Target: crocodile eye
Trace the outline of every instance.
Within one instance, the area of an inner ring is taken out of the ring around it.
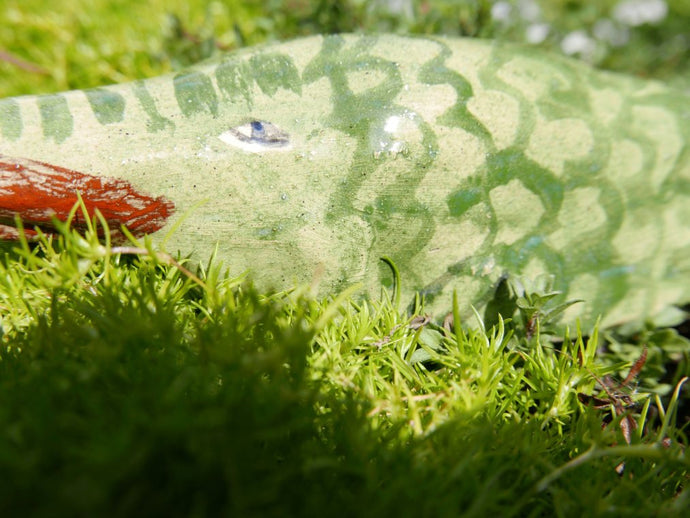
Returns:
[[[252,131],[252,138],[254,139],[258,139],[263,138],[265,132],[263,123],[260,121],[251,121],[250,124]]]
[[[274,124],[268,121],[252,120],[252,121],[233,127],[219,135],[219,139],[225,143],[244,150],[252,152],[264,152],[276,150],[286,150],[291,148],[289,135]]]

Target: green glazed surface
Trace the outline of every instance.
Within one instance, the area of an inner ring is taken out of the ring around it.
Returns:
[[[690,301],[690,97],[663,84],[594,70],[577,62],[527,48],[476,40],[347,35],[309,38],[236,52],[178,74],[98,89],[0,100],[0,154],[46,162],[90,174],[123,178],[145,193],[170,199],[175,205],[175,215],[155,237],[160,242],[181,217],[183,221],[164,243],[165,249],[206,259],[217,244],[219,256],[235,274],[248,268],[262,287],[282,288],[317,278],[323,294],[359,281],[375,296],[391,274],[379,258],[389,256],[401,270],[405,300],[421,289],[433,312],[449,308],[451,291],[457,290],[467,313],[471,302],[485,300],[500,276],[553,274],[564,299],[585,298],[586,306],[573,306],[564,317],[569,322],[576,314],[588,325],[601,313],[606,325],[652,316],[669,305]],[[258,136],[245,134],[252,121],[263,121]],[[282,137],[277,144],[265,138],[271,129]]]

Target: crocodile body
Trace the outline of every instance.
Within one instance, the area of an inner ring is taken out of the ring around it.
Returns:
[[[126,217],[130,206],[145,213],[154,201],[159,204],[140,229],[165,242],[165,249],[207,257],[217,243],[219,255],[235,273],[249,268],[261,286],[281,288],[312,279],[318,270],[324,293],[360,281],[374,294],[391,274],[379,257],[390,256],[401,271],[405,296],[421,289],[432,308],[449,307],[451,290],[458,289],[462,301],[480,300],[504,274],[534,277],[543,273],[553,274],[564,298],[585,298],[588,304],[565,316],[579,315],[586,323],[603,313],[605,325],[651,316],[668,306],[690,301],[690,98],[659,83],[601,72],[567,59],[522,47],[474,40],[385,36],[315,37],[239,51],[173,75],[92,90],[0,100],[0,215],[7,226],[16,211],[31,223],[45,224],[58,209],[46,204],[30,216],[21,200],[43,185],[55,198],[73,200],[74,190],[88,191],[80,176],[104,178],[103,189],[94,188],[92,206],[121,213],[113,220],[137,229],[135,218]],[[124,192],[134,200],[116,211]],[[121,181],[121,191],[107,186]],[[65,180],[51,170],[66,171]]]

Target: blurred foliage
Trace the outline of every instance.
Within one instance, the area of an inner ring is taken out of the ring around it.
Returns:
[[[388,32],[497,38],[531,44],[580,57],[600,67],[671,81],[687,89],[690,75],[690,0],[603,0],[599,2],[580,0],[347,0],[343,1],[327,0],[153,0],[146,2],[131,0],[62,0],[48,4],[43,0],[3,0],[0,16],[0,96],[83,88],[160,74],[232,48],[320,33],[351,32]],[[650,21],[632,26],[621,13],[621,5],[632,13],[648,7]],[[653,16],[659,6],[667,8],[663,17]]]

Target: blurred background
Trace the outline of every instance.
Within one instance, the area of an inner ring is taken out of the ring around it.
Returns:
[[[503,39],[545,48],[581,59],[599,67],[662,80],[685,90],[690,90],[690,0],[351,0],[343,1],[321,0],[96,0],[0,0],[0,97],[87,87],[153,76],[182,67],[230,49],[261,43],[319,33],[352,32],[382,32],[448,35]]]

